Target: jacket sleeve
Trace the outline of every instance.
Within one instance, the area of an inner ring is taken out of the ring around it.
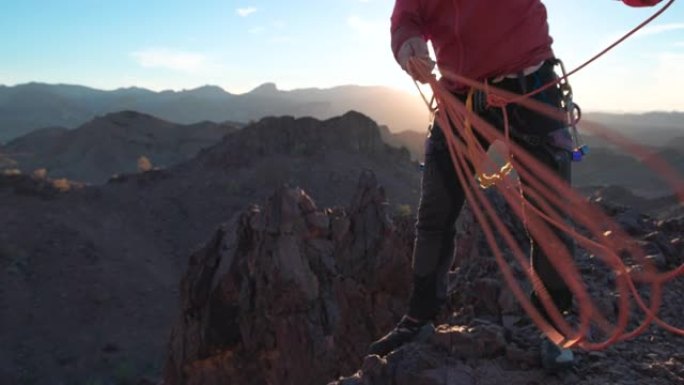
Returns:
[[[418,36],[426,38],[422,22],[420,0],[396,0],[393,12],[391,18],[391,45],[395,59],[399,50],[405,41],[410,38]]]
[[[634,7],[640,7],[653,6],[657,4],[663,0],[622,0],[626,5]]]

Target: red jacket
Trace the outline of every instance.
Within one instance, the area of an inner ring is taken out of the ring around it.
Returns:
[[[658,4],[658,3],[663,0],[622,0],[625,4],[630,6],[637,7],[652,6]]]
[[[472,79],[481,80],[502,75],[515,73],[553,57],[552,39],[549,35],[546,10],[540,0],[396,0],[391,20],[392,48],[396,57],[400,47],[408,38],[419,36],[431,41],[435,51],[437,63],[439,67]],[[461,92],[466,88],[443,77],[442,81],[451,91]]]
[[[552,39],[549,34],[546,9],[540,0],[396,0],[391,20],[391,35],[392,47],[395,57],[403,43],[409,38],[419,36],[432,41],[439,67],[472,79],[481,80],[502,75],[517,73],[552,57]],[[630,6],[641,6],[654,5],[661,0],[622,0]],[[452,91],[463,92],[465,87],[443,77],[442,82]]]

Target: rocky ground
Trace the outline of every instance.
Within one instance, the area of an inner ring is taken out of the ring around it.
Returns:
[[[539,367],[539,334],[500,279],[497,266],[469,215],[463,215],[459,224],[458,266],[451,275],[451,302],[441,317],[436,333],[428,342],[408,344],[384,357],[364,355],[369,342],[385,333],[403,313],[410,285],[410,260],[413,232],[411,216],[388,221],[383,192],[371,174],[366,174],[349,208],[319,209],[302,190],[281,190],[262,206],[253,206],[239,217],[235,235],[221,228],[210,243],[192,257],[181,287],[181,309],[170,343],[163,384],[326,384],[342,385],[539,384],[684,384],[684,340],[653,326],[639,337],[599,352],[576,351],[577,366],[561,376],[547,374]],[[684,219],[657,221],[628,208],[597,202],[651,252],[651,259],[663,271],[684,263]],[[576,261],[592,296],[604,312],[614,316],[616,295],[612,274],[592,256],[580,253]],[[680,278],[667,285],[660,316],[666,321],[682,327],[684,281]],[[645,317],[635,312],[630,328]],[[508,225],[521,230],[518,223],[509,216]]]
[[[451,384],[684,384],[684,339],[655,326],[650,327],[643,335],[631,340],[619,343],[603,351],[587,351],[576,349],[577,364],[573,370],[559,375],[551,375],[544,372],[539,366],[539,351],[540,335],[536,328],[527,318],[501,279],[495,260],[487,253],[482,239],[478,239],[479,245],[467,258],[460,261],[451,281],[452,301],[434,336],[426,343],[409,345],[390,354],[386,357],[366,356],[358,373],[333,383],[337,385],[401,384],[426,385]],[[684,245],[681,235],[684,231],[684,220],[657,221],[624,207],[603,203],[603,208],[610,213],[651,252],[651,258],[660,270],[670,270],[684,263]],[[617,312],[617,296],[612,273],[591,255],[579,254],[577,262],[591,296],[603,312],[614,320]],[[659,315],[665,322],[683,327],[684,302],[680,294],[684,288],[684,281],[681,277],[666,285],[663,303]],[[633,311],[629,329],[634,329],[645,317],[643,313]],[[640,287],[640,292],[648,297],[648,287]],[[509,217],[509,225],[516,226],[513,220]]]

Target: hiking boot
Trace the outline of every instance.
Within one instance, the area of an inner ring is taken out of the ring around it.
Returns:
[[[542,338],[540,353],[541,357],[541,364],[546,371],[551,373],[570,369],[574,364],[574,353],[569,349],[562,348],[545,338]]]
[[[380,339],[371,344],[368,351],[369,355],[376,354],[374,355],[384,356],[403,345],[410,342],[425,342],[434,332],[434,327],[432,323],[427,321],[413,321],[404,316],[399,322],[393,330]]]

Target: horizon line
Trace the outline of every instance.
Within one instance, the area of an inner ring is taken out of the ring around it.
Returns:
[[[312,90],[330,90],[348,87],[373,88],[384,88],[406,94],[413,95],[412,93],[400,88],[379,84],[372,85],[352,84],[343,84],[326,87],[308,87],[284,89],[278,88],[277,83],[270,81],[265,82],[245,92],[239,93],[235,93],[228,91],[223,87],[215,84],[205,84],[193,88],[169,89],[156,90],[144,87],[132,85],[113,88],[101,88],[89,85],[70,83],[63,83],[59,82],[55,83],[40,81],[29,81],[10,85],[8,84],[0,83],[0,88],[13,88],[31,85],[40,85],[56,87],[60,86],[85,88],[90,90],[106,92],[112,92],[130,90],[140,90],[158,94],[169,92],[176,93],[190,92],[205,88],[216,88],[228,95],[235,96],[240,96],[252,93],[262,88],[271,87],[276,91],[285,93],[290,92]],[[663,109],[647,110],[621,110],[599,109],[587,109],[584,113],[601,113],[621,115],[644,115],[654,113],[675,114],[684,113],[684,110],[667,110]]]
[[[59,82],[33,81],[29,81],[10,84],[0,83],[0,88],[11,88],[30,85],[61,86],[86,88],[92,90],[110,92],[114,91],[135,89],[147,91],[154,93],[172,92],[176,93],[193,91],[204,88],[217,88],[228,94],[237,96],[251,93],[262,88],[273,86],[277,92],[287,92],[307,90],[328,90],[349,87],[385,88],[404,93],[411,93],[400,88],[381,84],[366,85],[360,84],[342,84],[325,87],[316,86],[312,87],[279,88],[276,82],[268,81],[262,83],[252,88],[248,91],[240,92],[232,92],[221,86],[216,84],[205,84],[190,88],[175,88],[154,89],[135,85],[125,86],[120,86],[115,88],[99,87],[83,84]]]

